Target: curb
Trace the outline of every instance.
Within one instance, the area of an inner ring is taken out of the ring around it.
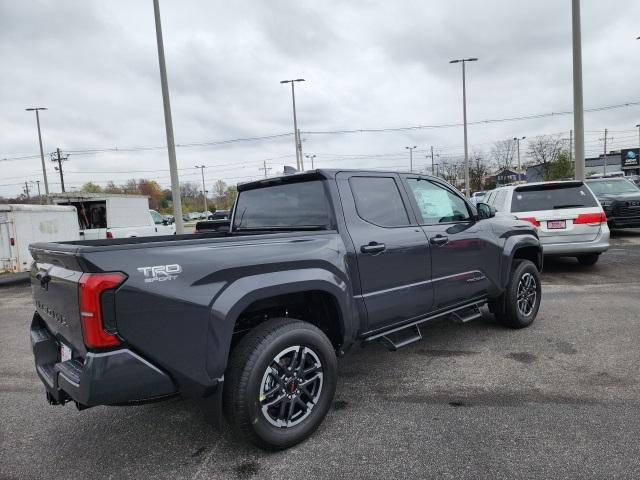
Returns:
[[[30,272],[19,272],[21,273],[9,274],[0,276],[0,287],[10,286],[24,284],[28,284],[30,280]]]

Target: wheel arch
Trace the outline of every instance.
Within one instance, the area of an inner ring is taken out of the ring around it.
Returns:
[[[293,313],[297,313],[300,305],[305,305],[315,314],[315,318],[298,318],[316,325],[324,331],[338,350],[355,338],[354,322],[350,320],[355,310],[348,282],[329,271],[319,268],[304,269],[265,273],[240,278],[225,288],[216,298],[212,304],[207,336],[207,355],[206,368],[209,375],[213,378],[223,376],[234,339],[234,335],[246,331],[262,322],[258,321],[260,314],[265,314],[263,320],[269,318],[268,312],[282,311],[295,305],[294,311],[284,311],[294,319]],[[319,314],[316,308],[320,308],[325,317]]]
[[[506,288],[509,280],[514,261],[520,259],[531,260],[539,271],[542,271],[543,265],[543,252],[542,247],[538,239],[533,236],[528,235],[526,236],[513,236],[508,238],[505,244],[504,253],[505,259],[501,274],[501,284],[502,288]]]

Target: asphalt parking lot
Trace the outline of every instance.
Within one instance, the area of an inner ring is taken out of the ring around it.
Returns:
[[[640,478],[640,282],[640,230],[613,233],[612,247],[595,267],[580,267],[574,259],[547,260],[543,277],[543,303],[537,320],[531,328],[515,332],[496,325],[487,312],[482,320],[461,325],[442,322],[423,329],[424,341],[392,354],[378,345],[355,349],[340,359],[340,379],[334,405],[323,425],[311,439],[285,452],[265,453],[209,428],[195,404],[183,399],[136,407],[99,407],[79,412],[71,405],[56,408],[46,404],[43,389],[34,371],[27,333],[32,311],[29,288],[10,287],[0,290],[0,478],[190,478],[194,479],[305,478]]]

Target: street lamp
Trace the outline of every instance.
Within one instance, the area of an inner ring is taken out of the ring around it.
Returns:
[[[197,165],[193,168],[197,168],[201,170],[202,179],[203,197],[204,208],[203,213],[205,213],[205,216],[208,210],[208,206],[206,196],[205,182],[204,175],[204,168],[206,168],[206,166],[205,165],[201,165],[199,166]]]
[[[45,107],[32,107],[24,109],[27,111],[35,111],[36,115],[38,135],[39,144],[41,160],[45,190],[46,195],[49,195],[48,181],[47,176],[44,158],[43,148],[41,135],[41,131],[39,117],[39,111],[41,110],[45,111],[48,109]]]
[[[468,62],[473,62],[478,61],[478,58],[469,58],[465,59],[456,59],[449,62],[451,64],[458,63],[462,63],[462,72],[463,94],[463,114],[464,136],[464,167],[465,189],[465,196],[469,199],[470,193],[470,184],[468,151],[467,132],[467,124],[466,101],[466,87],[465,64]]]
[[[526,137],[524,136],[522,137],[514,137],[513,140],[517,142],[517,152],[518,168],[518,172],[519,176],[522,173],[520,155],[520,141],[525,139]]]
[[[291,83],[292,98],[293,110],[294,132],[294,139],[296,156],[297,168],[299,170],[304,170],[303,161],[301,153],[301,149],[300,140],[298,136],[297,119],[296,112],[295,95],[295,91],[294,84],[297,82],[304,82],[305,80],[301,78],[297,79],[285,80],[280,81],[281,84]]]
[[[30,181],[29,183],[38,185],[37,186],[38,196],[38,198],[42,204],[42,199],[40,187],[40,180],[35,180],[37,181]]]
[[[409,150],[410,158],[410,172],[413,172],[413,163],[412,156],[413,150],[417,148],[417,146],[413,145],[415,146],[406,146],[405,148]]]
[[[637,128],[639,129],[639,148],[640,146],[640,124],[637,124],[636,127]],[[640,40],[640,37],[639,38]]]
[[[316,154],[313,154],[311,155],[308,154],[304,156],[309,159],[310,159],[311,163],[312,171],[314,168],[314,160],[316,156]]]
[[[184,232],[182,213],[182,205],[180,193],[180,186],[177,166],[175,145],[169,92],[164,51],[159,0],[153,0],[154,15],[161,86],[167,143],[167,148],[169,161],[173,209],[177,234],[183,234]]]

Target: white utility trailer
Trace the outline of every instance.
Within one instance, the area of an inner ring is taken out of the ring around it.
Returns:
[[[16,273],[30,270],[32,259],[28,248],[29,244],[37,242],[52,242],[59,241],[80,240],[76,209],[72,206],[42,205],[12,204],[0,204],[0,272],[11,272]]]

